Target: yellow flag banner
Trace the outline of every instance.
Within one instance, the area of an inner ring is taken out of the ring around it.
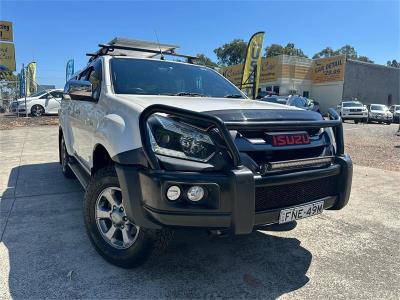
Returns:
[[[245,61],[243,66],[243,70],[241,84],[241,88],[246,91],[248,95],[252,94],[254,100],[257,96],[261,68],[262,46],[264,38],[264,32],[258,32],[253,35],[249,41]]]
[[[31,63],[30,62],[27,68],[27,72],[26,76],[27,76],[26,80],[27,84],[26,89],[27,96],[28,96],[32,93],[34,93],[37,91],[36,76],[36,63],[34,62]]]

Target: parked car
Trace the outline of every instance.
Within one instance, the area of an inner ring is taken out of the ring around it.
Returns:
[[[259,100],[259,101],[263,101],[273,103],[281,104],[286,105],[287,103],[287,98],[285,97],[275,95],[271,95],[269,96],[264,97],[260,99]]]
[[[393,121],[393,115],[389,110],[387,106],[382,104],[369,104],[371,105],[367,105],[368,113],[368,123],[375,122],[382,124],[381,123],[391,124]]]
[[[358,101],[342,101],[340,105],[337,106],[339,113],[342,118],[343,122],[346,120],[353,120],[356,124],[361,121],[362,122],[367,122],[368,116],[368,110],[367,108],[362,102]]]
[[[313,111],[316,112],[321,113],[319,107],[319,102],[309,99],[305,97],[297,96],[289,96],[286,104],[290,106],[293,106],[307,110]]]
[[[393,115],[393,123],[395,123],[400,124],[400,105],[394,105],[390,106],[389,110]]]
[[[63,93],[63,89],[53,89],[51,90],[46,90],[35,93],[26,98],[26,108],[25,105],[25,98],[20,98],[17,100],[12,101],[9,108],[10,112],[24,114],[27,110],[30,115],[36,117],[40,116],[44,114],[57,114],[60,107],[60,104]]]
[[[352,161],[344,152],[343,131],[341,119],[333,110],[330,120],[324,120],[320,114],[287,106],[278,107],[270,103],[251,100],[219,73],[207,67],[186,63],[150,58],[164,45],[146,43],[147,48],[140,51],[140,59],[125,51],[131,47],[137,51],[139,46],[133,41],[128,43],[105,45],[93,55],[88,64],[79,75],[78,80],[71,80],[66,83],[60,111],[59,146],[60,162],[63,174],[68,178],[77,177],[86,191],[84,198],[84,221],[91,243],[105,259],[118,266],[133,267],[143,262],[156,249],[164,247],[171,236],[171,228],[202,228],[218,235],[225,231],[235,234],[248,234],[262,224],[285,223],[322,213],[324,209],[341,210],[349,200],[352,178]],[[125,52],[118,55],[120,46]]]

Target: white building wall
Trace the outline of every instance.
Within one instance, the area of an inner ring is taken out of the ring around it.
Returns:
[[[337,81],[335,82],[324,83],[318,84],[313,84],[311,89],[310,98],[318,101],[320,105],[320,109],[322,113],[326,113],[329,108],[334,108],[340,103],[342,99],[343,89],[343,81]]]

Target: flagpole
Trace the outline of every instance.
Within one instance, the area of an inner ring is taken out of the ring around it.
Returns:
[[[25,117],[28,117],[27,104],[27,76],[26,72],[27,73],[25,69],[24,65],[23,63],[24,77],[24,96],[25,102],[24,100],[25,104]],[[28,65],[29,67],[29,64]]]

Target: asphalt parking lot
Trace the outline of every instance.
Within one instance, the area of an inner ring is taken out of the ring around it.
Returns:
[[[343,211],[326,211],[322,215],[300,221],[292,228],[267,228],[247,236],[220,238],[209,238],[204,232],[179,231],[165,254],[156,257],[141,267],[131,270],[120,269],[107,263],[98,255],[90,244],[84,229],[82,213],[82,190],[77,180],[68,180],[63,177],[58,163],[57,140],[57,126],[33,127],[0,131],[0,222],[0,298],[168,298],[257,298],[308,299],[313,298],[398,299],[400,287],[400,172],[355,165],[352,194],[349,204]],[[362,129],[347,130],[345,135],[368,136],[367,127],[353,127]],[[351,129],[354,125],[346,125],[344,129]]]

